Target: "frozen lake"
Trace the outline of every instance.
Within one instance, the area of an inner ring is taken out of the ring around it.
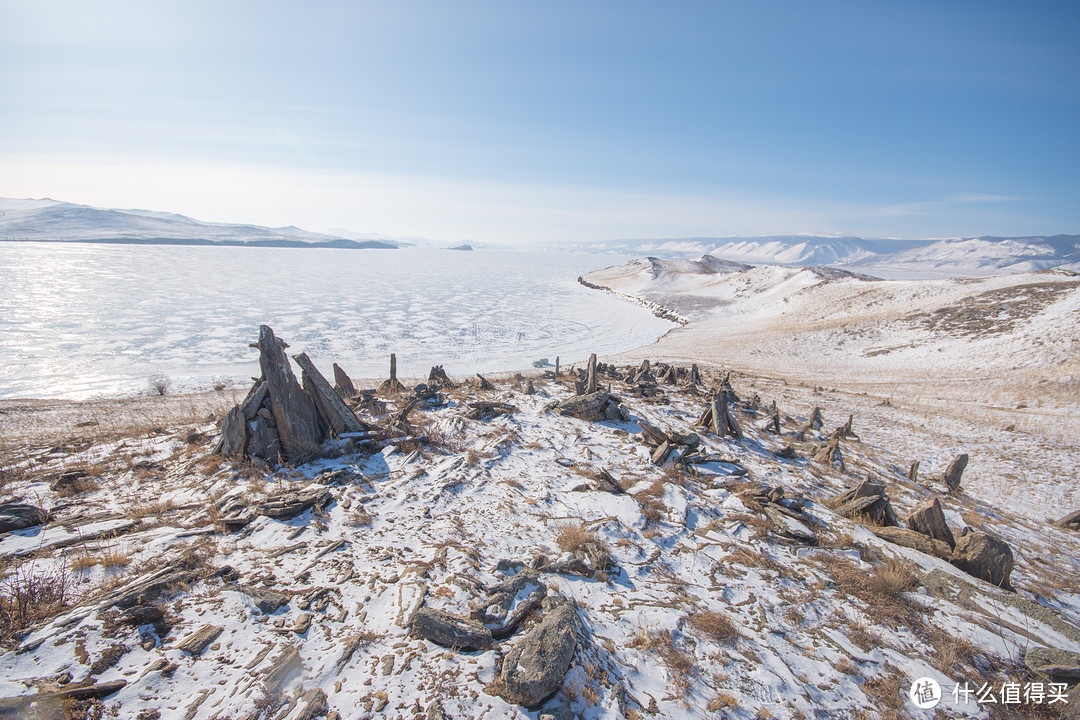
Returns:
[[[432,364],[444,364],[450,376],[527,368],[536,358],[561,356],[564,363],[585,360],[590,352],[611,353],[650,343],[673,326],[642,308],[579,285],[575,279],[584,272],[628,260],[620,256],[476,250],[472,252],[427,249],[353,250],[34,243],[4,242],[0,244],[0,397],[76,397],[146,392],[151,377],[168,376],[174,390],[208,387],[216,381],[259,375],[257,351],[248,347],[265,323],[291,345],[290,353],[306,352],[326,375],[335,361],[354,377],[386,377],[389,352],[396,352],[401,377],[425,376]]]

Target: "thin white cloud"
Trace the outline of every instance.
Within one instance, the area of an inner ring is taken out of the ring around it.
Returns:
[[[1014,202],[1022,199],[1014,196],[970,192],[951,195],[945,198],[908,203],[894,204],[871,208],[866,213],[871,216],[884,217],[929,216],[939,214],[944,210],[953,207],[975,204]]]

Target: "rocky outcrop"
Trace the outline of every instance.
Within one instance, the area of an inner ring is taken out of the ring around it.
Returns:
[[[534,570],[521,572],[509,579],[490,588],[488,597],[484,607],[477,611],[478,618],[491,632],[494,638],[498,639],[510,635],[527,615],[539,607],[547,592],[546,586]]]
[[[956,544],[955,540],[946,522],[940,501],[934,496],[916,505],[916,506],[906,520],[906,524],[909,529],[943,542],[947,544],[950,548],[954,548]]]
[[[0,505],[0,533],[23,529],[39,525],[47,521],[49,517],[48,512],[36,506],[15,502],[10,502]]]
[[[578,623],[576,606],[569,601],[552,607],[542,621],[517,643],[504,660],[501,677],[503,685],[502,695],[507,701],[531,708],[536,707],[558,690],[572,663],[577,644],[575,631]]]
[[[825,505],[833,510],[840,516],[855,520],[865,520],[875,525],[888,526],[895,526],[899,524],[883,485],[866,480],[838,496],[826,501]]]
[[[474,620],[431,608],[423,607],[415,612],[409,624],[411,634],[449,648],[468,651],[485,650],[492,645],[492,634],[490,630]]]
[[[1010,577],[1014,564],[1014,558],[1010,547],[1003,541],[984,533],[972,531],[961,536],[953,552],[952,564],[972,576],[986,581],[993,585],[1011,591]]]
[[[311,507],[326,508],[333,499],[332,493],[324,488],[310,488],[312,489],[290,492],[269,498],[259,503],[256,509],[256,513],[276,519],[291,519]]]

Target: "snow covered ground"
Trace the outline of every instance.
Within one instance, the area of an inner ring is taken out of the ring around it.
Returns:
[[[62,605],[42,593],[40,616],[4,628],[8,647],[0,657],[0,710],[45,715],[60,704],[72,713],[137,718],[427,718],[885,718],[1055,716],[1067,688],[1041,669],[1049,652],[1068,674],[1080,669],[1080,534],[1050,524],[1080,506],[1076,474],[1077,327],[1080,280],[1064,271],[964,280],[882,281],[828,268],[744,267],[708,258],[701,262],[641,260],[586,275],[586,281],[672,309],[689,320],[652,345],[611,358],[600,379],[626,409],[625,419],[595,421],[558,414],[552,404],[573,395],[573,378],[500,376],[488,391],[470,381],[445,390],[446,405],[414,408],[409,420],[422,441],[330,442],[311,462],[277,469],[210,455],[222,413],[238,398],[231,392],[82,403],[6,401],[0,404],[0,493],[51,512],[47,524],[0,535],[0,600],[30,586],[66,590]],[[530,609],[521,625],[476,651],[449,648],[413,633],[410,619],[421,606],[464,617],[484,617],[494,587],[533,568],[548,597],[573,602],[575,648],[570,668],[539,707],[522,707],[506,698],[506,659],[532,642],[555,606]],[[1008,593],[934,555],[881,539],[873,522],[839,516],[825,502],[867,478],[882,483],[900,522],[919,502],[937,496],[953,535],[986,533],[1007,543],[1015,563]],[[729,372],[740,439],[697,426],[708,397]],[[701,364],[703,385],[627,379],[642,358]],[[699,464],[661,458],[645,439],[649,427],[698,444]],[[944,695],[935,709],[916,708],[908,692],[926,677],[939,683]],[[941,484],[946,465],[962,452],[971,458],[958,492]],[[470,420],[469,402],[508,402],[513,413]],[[288,493],[302,493],[314,504],[291,518],[273,514]],[[360,413],[365,421],[385,427],[408,398],[388,395],[385,414]],[[816,460],[832,437],[843,461]],[[283,332],[295,352],[316,350]],[[765,428],[775,406],[780,432]],[[825,424],[807,427],[817,407]]]
[[[976,415],[1000,428],[1012,424],[1072,440],[1080,427],[1080,278],[1068,271],[1056,270],[976,278],[883,281],[835,269],[767,266],[708,273],[684,261],[644,259],[587,274],[586,281],[668,307],[691,321],[671,331],[656,343],[621,356],[625,361],[654,356],[682,361],[702,361],[912,402],[928,411]]]
[[[951,717],[988,717],[991,706],[950,696],[957,683],[1002,687],[1036,680],[1021,664],[1036,647],[1080,652],[1079,536],[1045,522],[1080,505],[1063,452],[1035,434],[987,429],[976,421],[922,416],[917,409],[867,396],[737,373],[732,378],[744,440],[698,431],[704,453],[725,459],[688,468],[676,463],[654,464],[640,434],[645,422],[670,433],[692,430],[706,397],[669,384],[638,398],[632,385],[604,376],[629,410],[629,421],[591,421],[558,415],[550,403],[573,394],[566,380],[534,379],[537,394],[527,394],[524,380],[502,380],[494,391],[465,386],[447,391],[448,405],[415,411],[410,419],[430,442],[361,450],[332,444],[321,460],[275,472],[207,456],[214,423],[180,425],[114,440],[22,445],[5,455],[6,492],[48,506],[56,517],[47,527],[0,536],[7,576],[68,569],[72,607],[21,636],[18,647],[0,656],[0,696],[46,695],[88,680],[111,691],[96,707],[119,717],[309,717],[335,711],[340,717],[531,718],[566,710],[581,718],[940,717],[914,707],[906,695],[915,679],[933,677],[946,692],[939,709]],[[573,600],[582,624],[571,669],[542,708],[522,708],[498,697],[503,659],[542,617],[535,610],[523,627],[484,651],[458,651],[409,635],[409,616],[422,605],[465,617],[484,605],[486,589],[529,565],[570,558],[581,539],[599,544],[613,560],[605,573],[541,572],[548,594]],[[1014,595],[970,577],[943,560],[878,539],[867,527],[839,517],[821,503],[869,475],[883,482],[900,517],[931,492],[941,498],[954,534],[967,527],[1006,539],[1015,554]],[[288,519],[261,516],[234,533],[226,529],[232,512],[250,512],[269,497],[297,489],[328,493],[329,502]],[[784,521],[816,536],[816,546],[790,540],[750,496],[780,486],[794,508],[805,498],[806,510]],[[171,580],[142,600],[161,611],[160,624],[127,620],[118,600],[164,572]],[[851,415],[857,436],[842,440],[844,469],[810,460],[832,429]],[[961,450],[973,458],[959,493],[949,494],[933,477]],[[50,481],[72,468],[87,472],[94,485],[67,497],[50,490]],[[465,419],[469,401],[511,402],[517,411],[485,421]],[[780,435],[758,428],[774,401],[782,415]],[[203,628],[213,635],[198,652],[176,647]],[[798,437],[814,406],[822,410],[826,426]],[[600,470],[610,472],[623,494],[597,489]],[[112,528],[120,533],[80,543],[77,536]],[[388,416],[363,416],[379,424],[406,401],[389,397]],[[723,369],[704,368],[705,385],[718,385]],[[911,460],[923,462],[918,482],[905,479]],[[1045,701],[1019,708],[1029,715],[1045,709]],[[786,445],[796,450],[793,459],[776,455]]]

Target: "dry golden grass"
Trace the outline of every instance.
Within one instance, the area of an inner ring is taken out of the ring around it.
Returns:
[[[123,567],[128,565],[130,561],[130,554],[126,549],[119,547],[109,547],[104,552],[99,555],[100,562],[105,569],[116,567]]]
[[[883,720],[898,720],[909,716],[904,711],[907,700],[907,689],[904,682],[905,675],[898,669],[892,666],[887,666],[883,675],[868,680],[862,685],[862,690],[872,702],[872,707],[878,712],[878,716]]]
[[[133,505],[129,511],[129,516],[133,519],[140,519],[151,516],[158,517],[172,510],[175,506],[174,502],[171,500],[159,500]]]
[[[559,548],[566,552],[573,552],[584,551],[588,543],[601,543],[602,541],[590,530],[583,523],[574,525],[570,524],[560,526],[556,538],[556,543]]]
[[[858,647],[865,652],[882,644],[882,638],[880,634],[860,621],[845,625],[847,629],[846,637]]]
[[[708,704],[707,709],[711,712],[717,712],[729,708],[738,708],[739,704],[738,699],[731,694],[725,691],[720,691]]]
[[[826,557],[818,561],[832,579],[838,592],[857,598],[868,605],[873,616],[880,621],[896,626],[901,625],[917,630],[923,626],[923,608],[903,597],[903,593],[917,587],[917,577],[905,563],[891,558],[878,565],[873,574],[868,575],[844,557]]]
[[[980,654],[977,648],[965,638],[955,633],[947,632],[935,626],[928,626],[926,633],[927,638],[934,648],[934,654],[930,661],[937,669],[946,674],[956,674],[959,668],[974,668],[974,661]]]
[[[659,630],[649,631],[644,628],[639,628],[635,637],[631,639],[629,646],[640,650],[657,654],[676,677],[677,684],[685,687],[694,667],[693,659],[678,647],[671,632],[667,630]]]
[[[692,628],[706,637],[718,643],[732,641],[739,637],[739,633],[734,623],[725,613],[714,611],[702,611],[688,616],[687,621]]]
[[[91,568],[99,564],[99,558],[84,552],[71,558],[68,562],[69,568],[73,571],[77,572],[83,570]]]

